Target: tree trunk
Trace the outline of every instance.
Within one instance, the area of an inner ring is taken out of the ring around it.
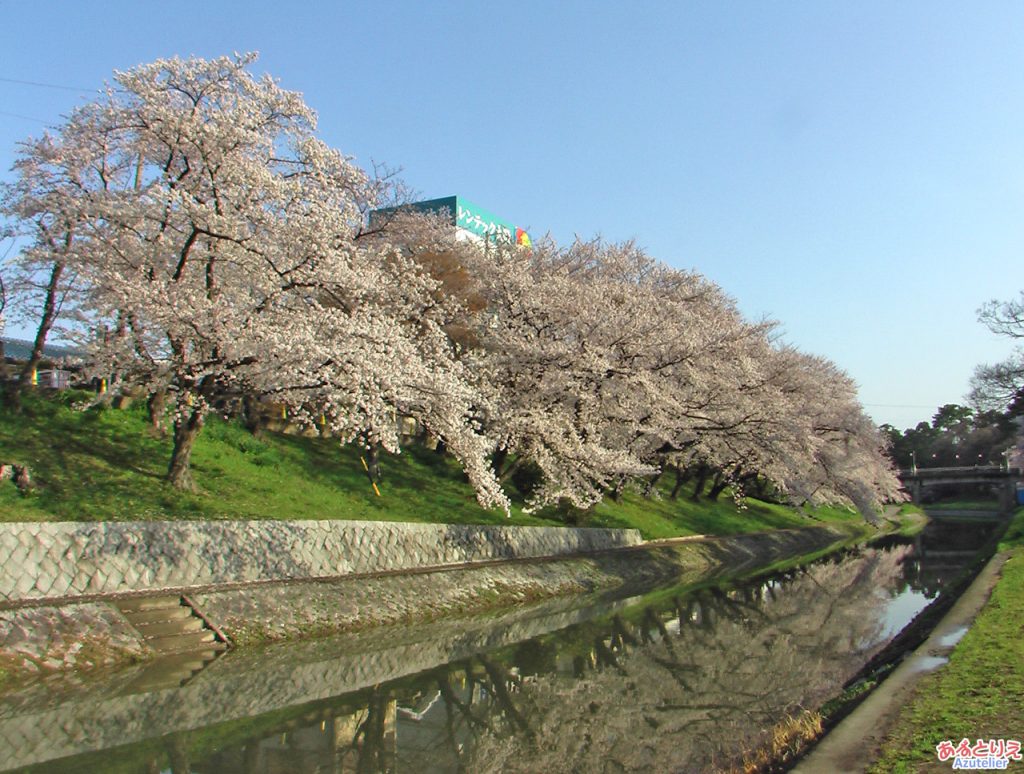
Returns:
[[[374,688],[367,706],[367,714],[357,733],[357,740],[361,737],[355,770],[359,774],[389,770],[385,747],[386,721],[388,699],[379,686]]]
[[[526,736],[533,738],[535,733],[514,702],[506,684],[508,677],[503,668],[491,661],[483,655],[478,655],[478,659],[483,666],[490,680],[492,693],[498,705],[504,712]]]
[[[676,474],[675,484],[672,491],[670,497],[673,500],[677,499],[680,492],[683,486],[692,476],[692,472],[689,468],[685,469],[678,467],[675,468]]]
[[[694,491],[691,497],[692,501],[698,501],[706,483],[711,470],[706,464],[701,464],[698,469],[697,476],[697,481],[695,485]]]
[[[250,393],[246,392],[242,398],[242,419],[244,427],[255,436],[259,437],[263,430],[264,423],[258,400]]]
[[[500,478],[503,474],[503,469],[509,453],[507,448],[503,447],[496,449],[492,457],[492,467],[495,477]]]
[[[152,393],[148,398],[147,405],[150,425],[153,432],[160,436],[164,436],[166,432],[165,419],[167,400],[167,395],[166,390],[161,389]]]
[[[759,499],[763,499],[769,496],[775,497],[775,495],[769,491],[769,484],[768,480],[760,476],[757,480],[756,494]]]
[[[261,756],[258,742],[250,740],[245,746],[244,751],[243,764],[244,774],[259,774],[262,767],[259,766]]]
[[[188,739],[187,732],[180,732],[166,738],[164,743],[170,760],[170,767],[172,774],[191,774],[191,770]]]
[[[59,311],[57,298],[60,280],[65,268],[65,263],[61,261],[56,261],[53,266],[47,286],[42,313],[30,356],[22,368],[18,380],[9,393],[9,402],[12,408],[20,407],[20,398],[28,389],[32,388],[31,379],[41,361],[46,340]]]
[[[379,483],[381,479],[379,465],[379,444],[371,444],[367,450],[368,464],[368,472],[371,479],[371,483]]]
[[[503,484],[508,482],[511,477],[519,468],[523,460],[523,457],[517,457],[498,477],[499,483]]]
[[[622,496],[625,490],[628,479],[626,476],[620,476],[611,492],[611,499],[616,503],[620,502]]]
[[[648,481],[644,491],[644,496],[648,498],[652,496],[657,487],[658,483],[664,474],[664,467],[659,472]]]
[[[746,473],[738,476],[737,485],[742,495],[746,496],[748,491],[748,487],[757,492],[759,485],[758,481],[759,477],[757,473],[753,472],[754,473]]]
[[[176,418],[174,423],[173,450],[167,476],[167,481],[178,490],[195,491],[195,485],[191,474],[190,463],[191,452],[196,438],[201,430],[205,419],[205,412],[199,409],[192,409],[186,416]]]
[[[710,500],[715,501],[728,486],[730,482],[729,478],[720,471],[716,475],[712,486],[707,495]]]
[[[635,646],[639,644],[637,639],[628,629],[619,615],[614,615],[612,622],[612,638],[613,642],[617,639],[620,644]]]

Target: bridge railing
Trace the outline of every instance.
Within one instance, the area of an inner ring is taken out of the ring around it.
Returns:
[[[996,477],[1021,478],[1021,468],[1008,468],[998,465],[979,465],[977,466],[938,467],[921,467],[914,469],[900,469],[899,474],[900,478],[964,477],[984,475]]]

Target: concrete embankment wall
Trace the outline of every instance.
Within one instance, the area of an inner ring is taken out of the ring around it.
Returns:
[[[288,530],[268,521],[243,524],[202,524],[198,533],[188,531],[194,525],[107,524],[91,538],[74,530],[96,525],[45,525],[68,528],[61,546],[73,555],[58,566],[60,579],[78,578],[85,567],[107,568],[100,582],[79,584],[78,596],[55,597],[52,584],[45,591],[38,586],[39,573],[54,577],[52,568],[32,573],[33,556],[28,546],[11,554],[34,581],[17,593],[18,570],[3,562],[3,591],[23,594],[0,602],[0,670],[11,674],[87,668],[145,657],[149,649],[112,603],[96,589],[159,593],[160,588],[188,589],[192,601],[228,636],[239,645],[359,630],[386,624],[423,621],[626,584],[644,586],[671,579],[693,582],[723,573],[746,573],[778,561],[818,551],[853,537],[849,530],[821,527],[722,538],[685,540],[642,545],[636,532],[329,522],[287,523]],[[118,527],[152,531],[153,540],[114,538],[107,530]],[[48,532],[40,550],[52,557],[57,543]],[[140,589],[134,572],[148,584]],[[529,560],[493,563],[500,558]],[[205,556],[208,568],[193,560]],[[321,557],[315,566],[307,553]]]
[[[694,583],[719,576],[749,573],[781,560],[802,556],[851,538],[851,534],[840,529],[819,527],[716,538],[701,538],[659,542],[625,550],[540,561],[512,562],[416,575],[397,575],[325,582],[305,582],[261,585],[234,589],[216,589],[191,597],[200,606],[235,642],[247,644],[432,619],[552,597],[579,594],[626,584],[643,590],[663,582]]]
[[[407,570],[486,561],[561,556],[633,546],[642,543],[639,531],[625,530],[450,525],[323,520],[302,521],[22,523],[0,524],[0,601],[11,603],[50,600],[67,600],[171,589],[184,591],[225,585],[323,578]]]

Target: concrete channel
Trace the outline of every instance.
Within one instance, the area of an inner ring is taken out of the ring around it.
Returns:
[[[967,631],[988,600],[1007,558],[1004,552],[992,557],[924,642],[902,661],[898,667],[851,713],[832,729],[792,771],[802,774],[836,774],[840,772],[852,774],[866,771],[878,756],[883,742],[903,705],[910,699],[917,684],[924,675],[944,665],[955,646]]]

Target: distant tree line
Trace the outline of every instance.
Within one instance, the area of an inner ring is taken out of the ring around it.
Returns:
[[[861,409],[853,382],[831,362],[777,343],[774,322],[747,322],[722,290],[697,273],[671,269],[632,244],[541,239],[530,249],[458,242],[451,227],[432,216],[403,211],[370,221],[369,212],[410,198],[392,174],[363,171],[316,136],[316,117],[299,96],[249,72],[254,55],[215,59],[165,59],[120,73],[99,99],[75,109],[56,131],[21,143],[12,180],[0,189],[2,214],[25,248],[5,267],[18,315],[36,322],[36,359],[55,324],[88,351],[88,372],[109,380],[110,394],[132,391],[147,394],[154,424],[169,416],[174,445],[166,477],[175,487],[192,488],[190,450],[211,411],[269,401],[286,406],[293,420],[321,426],[343,441],[399,451],[401,417],[413,418],[459,460],[484,506],[508,507],[505,483],[526,481],[532,508],[560,502],[584,509],[637,483],[651,491],[665,473],[674,476],[674,492],[691,480],[698,496],[756,491],[796,502],[855,504],[866,516],[899,491],[883,437]],[[22,378],[8,391],[7,408],[14,410],[29,380]]]
[[[993,364],[981,364],[975,370],[967,399],[969,405],[946,404],[938,408],[930,423],[923,421],[901,432],[890,424],[881,425],[881,430],[888,437],[893,457],[900,468],[908,468],[915,463],[920,467],[1009,464],[1020,467],[1024,461],[1024,349],[1017,345],[1006,360]],[[1018,299],[988,302],[979,309],[978,318],[990,331],[1014,340],[1024,339],[1024,291]]]
[[[915,464],[919,467],[942,467],[1007,464],[1008,452],[1014,445],[1023,406],[1015,406],[1006,411],[982,411],[960,404],[946,404],[938,408],[930,422],[924,421],[902,432],[887,423],[880,428],[890,441],[892,457],[901,468],[909,468]]]
[[[1010,462],[1017,467],[1024,467],[1024,348],[1016,342],[1010,354],[1004,361],[993,364],[982,364],[978,366],[972,379],[969,399],[982,413],[998,412],[1015,425],[1016,430],[1009,453]],[[979,309],[979,320],[993,332],[1017,342],[1024,339],[1024,290],[1017,298],[1004,301],[992,300]]]

